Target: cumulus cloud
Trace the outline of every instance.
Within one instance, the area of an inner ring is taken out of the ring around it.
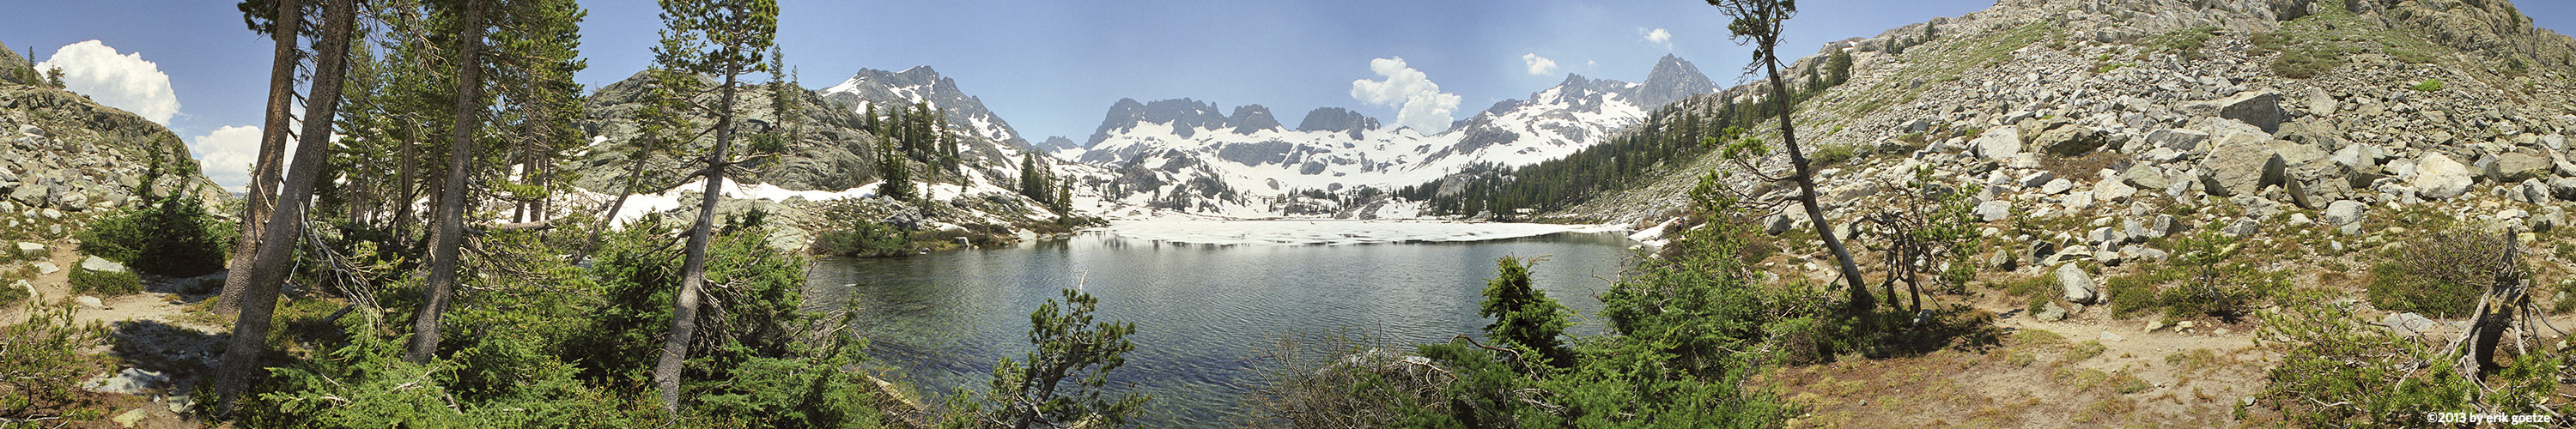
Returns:
[[[1398,108],[1397,125],[1410,127],[1427,134],[1445,131],[1461,99],[1458,95],[1440,92],[1439,86],[1428,79],[1427,74],[1409,67],[1401,57],[1372,59],[1370,69],[1385,79],[1379,80],[1358,79],[1352,82],[1351,96],[1364,103]]]
[[[196,153],[207,176],[223,187],[237,191],[246,189],[250,172],[256,159],[262,129],[255,126],[225,126],[212,131],[207,134],[191,138],[190,149]]]
[[[1642,39],[1649,43],[1658,45],[1668,49],[1672,49],[1672,35],[1667,29],[1661,28],[1639,29],[1639,31],[1643,34]]]
[[[1524,54],[1522,58],[1527,68],[1528,73],[1534,75],[1546,75],[1553,74],[1557,69],[1557,63],[1551,59],[1545,58],[1534,53]]]
[[[154,62],[143,60],[139,53],[121,54],[99,40],[90,40],[60,47],[48,60],[33,65],[40,73],[58,67],[62,70],[65,86],[71,91],[89,96],[101,104],[131,112],[165,127],[180,108],[167,75],[159,70]]]

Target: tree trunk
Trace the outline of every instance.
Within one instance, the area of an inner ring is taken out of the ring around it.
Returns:
[[[421,128],[418,121],[406,117],[410,130],[402,140],[395,142],[400,146],[400,163],[396,187],[398,198],[393,225],[393,233],[396,245],[408,248],[414,209],[413,204],[417,197],[414,193],[417,183],[416,173],[417,165],[414,154]]]
[[[681,287],[676,297],[671,316],[672,324],[652,376],[660,391],[663,410],[676,416],[680,390],[682,366],[687,357],[689,344],[693,336],[701,289],[704,285],[708,246],[711,240],[712,222],[724,179],[723,167],[730,141],[733,136],[733,107],[735,103],[738,70],[727,70],[717,109],[716,140],[706,160],[706,179],[698,215],[686,245]]]
[[[340,97],[356,0],[330,0],[323,34],[315,44],[316,61],[303,129],[290,172],[283,184],[278,205],[264,229],[267,242],[260,247],[250,271],[249,286],[244,292],[241,311],[213,384],[223,410],[229,412],[236,396],[242,391],[264,352],[274,310],[301,234],[306,210],[324,166],[333,119]]]
[[[429,260],[430,269],[423,303],[414,320],[413,334],[405,358],[407,362],[422,363],[432,358],[440,340],[440,320],[458,277],[463,214],[468,208],[466,191],[475,149],[474,135],[480,122],[479,96],[481,64],[478,57],[484,32],[482,4],[476,0],[465,0],[458,63],[459,71],[449,149],[450,153],[449,171],[442,187],[439,206],[435,212]]]
[[[612,204],[598,222],[598,226],[591,231],[584,245],[571,260],[578,261],[585,259],[589,253],[593,251],[604,232],[614,226],[615,218],[630,195],[634,193],[642,171],[645,161],[649,157],[642,151],[638,151],[627,174],[626,182]]]
[[[231,268],[212,311],[219,316],[233,316],[240,307],[249,278],[246,272],[257,255],[256,250],[263,232],[263,221],[269,217],[281,161],[290,120],[295,71],[298,63],[296,44],[301,17],[296,0],[278,0],[274,18],[278,28],[272,35],[275,45],[266,115],[260,144],[246,193],[245,211],[239,225],[241,229],[234,251]]]
[[[1773,91],[1772,98],[1778,108],[1778,117],[1784,145],[1795,171],[1793,178],[1801,191],[1799,201],[1825,246],[1833,253],[1848,287],[1851,311],[1855,316],[1876,309],[1875,300],[1866,289],[1861,273],[1849,252],[1835,233],[1819,204],[1810,165],[1797,142],[1792,119],[1790,95],[1780,77],[1777,57],[1771,54],[1777,43],[1777,36],[1761,38],[1762,60],[1768,72],[1768,80]]]

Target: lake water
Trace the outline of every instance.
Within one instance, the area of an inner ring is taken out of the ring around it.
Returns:
[[[1457,334],[1476,334],[1487,321],[1476,313],[1482,290],[1500,256],[1548,257],[1533,269],[1536,285],[1581,314],[1573,331],[1585,335],[1601,331],[1596,298],[1632,257],[1631,242],[1617,233],[1568,232],[1487,241],[1314,245],[1243,244],[1231,245],[1194,244],[1134,238],[1151,234],[1090,233],[1005,247],[881,259],[818,260],[810,273],[812,303],[835,305],[851,293],[859,296],[859,333],[869,339],[872,364],[928,393],[942,396],[954,388],[985,389],[993,364],[1005,355],[1020,360],[1026,352],[1029,314],[1064,288],[1080,288],[1099,298],[1098,319],[1134,322],[1136,350],[1127,356],[1127,365],[1111,374],[1112,390],[1147,393],[1156,397],[1140,423],[1149,427],[1202,427],[1242,421],[1245,398],[1263,386],[1264,356],[1292,334],[1357,334],[1407,343],[1442,342]]]

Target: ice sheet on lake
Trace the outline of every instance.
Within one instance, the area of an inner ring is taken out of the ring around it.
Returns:
[[[1570,232],[1627,232],[1618,225],[1575,225],[1398,220],[1200,220],[1154,219],[1113,222],[1106,231],[1126,238],[1183,243],[1231,245],[1244,244],[1275,245],[1327,245],[1416,242],[1451,242],[1508,239]]]

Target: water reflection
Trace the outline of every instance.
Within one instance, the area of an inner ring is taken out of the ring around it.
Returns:
[[[1441,341],[1458,334],[1473,334],[1487,322],[1475,313],[1485,279],[1493,275],[1496,257],[1548,257],[1534,269],[1534,284],[1586,316],[1597,312],[1600,303],[1591,296],[1605,290],[1629,256],[1628,241],[1616,234],[1571,233],[1484,242],[1301,246],[1180,244],[1126,239],[1098,232],[1012,247],[940,253],[903,258],[817,261],[810,274],[816,304],[836,305],[855,293],[860,334],[869,337],[874,362],[929,393],[944,394],[952,388],[983,389],[994,361],[1027,353],[1028,314],[1060,288],[1081,288],[1100,298],[1100,318],[1135,322],[1137,348],[1111,383],[1154,395],[1157,403],[1142,423],[1155,427],[1195,426],[1238,419],[1237,404],[1261,382],[1257,360],[1284,335],[1357,331],[1407,342]],[[1573,332],[1589,335],[1602,329],[1597,321],[1579,317]]]

